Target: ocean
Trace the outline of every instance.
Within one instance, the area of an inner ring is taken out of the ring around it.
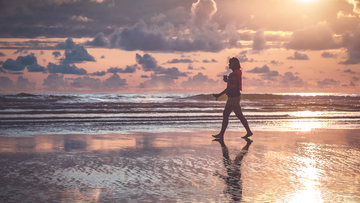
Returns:
[[[359,94],[242,94],[241,106],[254,134],[249,140],[241,139],[246,132],[240,122],[233,114],[223,140],[214,141],[212,135],[220,131],[226,97],[217,102],[211,94],[21,94],[0,94],[0,202],[257,202],[286,202],[293,203],[312,202],[316,203],[331,202],[360,202],[360,111]]]
[[[220,130],[222,117],[222,112],[226,102],[226,97],[219,98],[217,102],[211,94],[187,94],[181,93],[173,94],[165,93],[155,94],[151,93],[128,94],[37,94],[19,93],[21,94],[0,94],[0,136],[23,136],[35,134],[63,134],[70,133],[81,134],[104,133],[121,133],[149,131],[154,132],[188,130],[197,129]],[[275,131],[306,131],[326,129],[360,129],[360,94],[318,93],[280,93],[278,94],[242,94],[241,104],[244,114],[247,119],[252,130]],[[244,130],[241,124],[232,112],[228,130]]]

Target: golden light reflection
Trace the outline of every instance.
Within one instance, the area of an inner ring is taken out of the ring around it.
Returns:
[[[316,111],[299,111],[301,112],[296,112],[290,113],[291,116],[302,117],[312,117],[319,116],[323,114],[324,114],[324,112]]]
[[[113,139],[110,137],[106,136],[107,140],[106,138],[105,140],[103,136],[101,139],[98,139],[94,138],[89,141],[88,142],[87,150],[90,151],[112,150],[116,150],[125,148],[136,147],[136,140],[135,138],[121,139]]]
[[[32,138],[0,137],[0,153],[32,152],[39,153],[44,153],[62,151],[107,151],[123,149],[128,148],[136,148],[137,146],[135,137],[126,137],[126,135],[117,136],[113,135],[86,135],[76,136],[48,135],[38,135]]]
[[[321,128],[322,128],[328,125],[328,123],[323,120],[315,119],[316,118],[312,119],[311,117],[316,117],[320,116],[325,113],[324,112],[314,111],[298,111],[300,112],[295,112],[288,114],[291,116],[303,118],[311,118],[309,119],[302,119],[296,122],[290,124],[290,128],[294,130],[301,131],[310,131],[314,129]]]
[[[298,164],[299,162],[299,166],[301,166],[296,174],[303,187],[290,196],[290,203],[304,203],[302,202],[311,203],[315,202],[313,203],[323,202],[321,191],[320,191],[315,187],[319,184],[317,180],[318,178],[319,180],[319,169],[315,168],[314,165],[316,164],[314,159],[305,157],[298,157],[297,159],[296,157]],[[310,153],[317,146],[311,145],[307,147],[304,150]]]
[[[306,119],[304,120],[300,120],[302,121],[295,122],[290,125],[290,128],[297,131],[310,131],[314,129],[321,128],[325,127],[327,124],[323,122],[319,122],[318,119]]]
[[[328,93],[313,93],[310,92],[306,93],[287,93],[283,95],[291,95],[298,96],[296,95],[301,96],[328,96],[332,94]]]

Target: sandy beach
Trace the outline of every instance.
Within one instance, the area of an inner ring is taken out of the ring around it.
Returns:
[[[358,130],[331,130],[278,132],[272,131],[254,131],[253,140],[239,165],[232,166],[239,168],[240,180],[232,183],[240,184],[237,190],[230,190],[235,186],[229,181],[233,174],[228,174],[224,164],[224,148],[218,141],[213,141],[211,136],[216,131],[201,130],[173,131],[159,133],[143,132],[134,132],[130,134],[40,134],[24,137],[0,137],[0,202],[173,202],[232,202],[235,196],[240,198],[242,202],[360,202],[360,139]],[[224,141],[228,152],[230,162],[234,160],[246,144],[245,140],[240,138],[244,131],[227,131]],[[230,179],[222,178],[226,176]]]

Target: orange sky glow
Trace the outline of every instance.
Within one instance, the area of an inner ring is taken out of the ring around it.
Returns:
[[[229,58],[236,57],[240,60],[243,73],[243,93],[254,93],[311,92],[358,93],[360,82],[360,2],[356,0],[256,0],[252,1],[238,0],[227,1],[213,0],[188,0],[180,2],[165,3],[160,0],[126,2],[120,1],[67,1],[61,0],[53,2],[47,1],[34,5],[27,1],[17,0],[19,4],[6,3],[1,12],[4,31],[0,31],[0,93],[16,93],[20,92],[39,93],[149,93],[156,92],[179,93],[211,93],[221,91],[226,86],[221,77],[230,73],[227,67]]]

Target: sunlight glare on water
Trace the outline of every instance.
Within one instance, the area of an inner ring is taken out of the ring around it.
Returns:
[[[290,113],[290,116],[303,117],[312,117],[319,116],[324,114],[324,112],[316,111],[297,111],[299,112],[294,112]]]
[[[311,131],[311,130],[323,128],[327,126],[329,124],[326,122],[320,121],[317,119],[303,119],[296,122],[294,122],[289,125],[290,124],[288,123],[284,123],[283,125],[287,126],[288,124],[290,129],[297,131]]]
[[[303,186],[300,190],[296,191],[294,194],[290,195],[290,203],[301,203],[305,202],[308,203],[316,203],[323,202],[322,196],[321,195],[321,191],[317,190],[316,186],[319,184],[316,180],[320,178],[319,172],[319,169],[318,169],[313,166],[317,163],[312,158],[300,157],[296,157],[297,161],[301,164],[299,169],[296,175],[298,176],[298,180],[300,181]],[[311,151],[315,149],[315,146],[304,147],[306,151],[311,153]]]

